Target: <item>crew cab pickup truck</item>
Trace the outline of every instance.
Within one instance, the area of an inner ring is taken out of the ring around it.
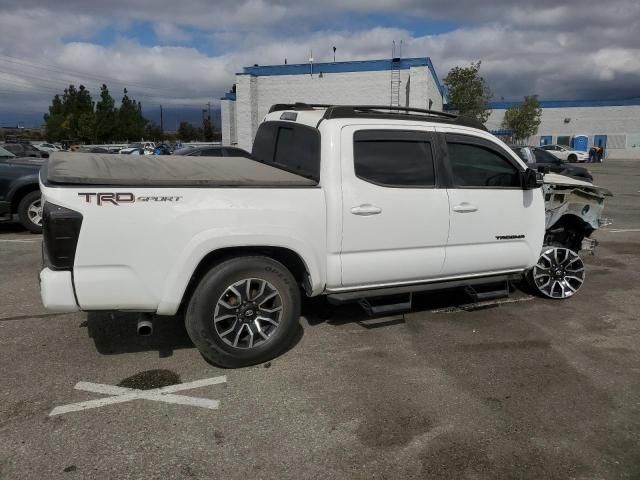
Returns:
[[[308,296],[326,295],[337,303],[429,290],[519,279],[527,273],[543,295],[561,299],[575,294],[584,280],[584,267],[576,252],[556,241],[543,248],[547,230],[541,175],[527,168],[512,150],[474,121],[443,113],[408,108],[295,105],[274,105],[256,133],[251,158],[163,156],[141,157],[55,153],[40,177],[44,201],[44,267],[40,274],[42,301],[47,308],[57,311],[126,311],[165,315],[184,313],[187,330],[195,345],[208,360],[223,367],[237,367],[272,359],[290,344],[298,326],[302,292]]]

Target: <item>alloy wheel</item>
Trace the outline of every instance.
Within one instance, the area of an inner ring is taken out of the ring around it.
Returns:
[[[260,345],[269,339],[279,327],[283,311],[283,305],[281,296],[277,289],[266,280],[254,278],[247,278],[236,282],[226,288],[216,304],[213,320],[216,332],[225,343],[235,348],[246,349],[253,348]]]
[[[585,269],[584,264],[578,254],[568,248],[560,247],[545,247],[542,253],[532,271],[532,278],[534,285],[539,292],[545,296],[550,298],[559,299],[569,298],[577,292],[583,284],[585,276]]]
[[[38,226],[42,226],[42,204],[41,199],[37,198],[39,199],[33,201],[28,207],[27,212],[29,220],[34,224]]]

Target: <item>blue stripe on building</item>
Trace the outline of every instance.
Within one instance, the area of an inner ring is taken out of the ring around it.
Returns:
[[[417,57],[415,58],[401,58],[397,65],[390,59],[336,62],[313,63],[313,74],[362,72],[379,71],[390,71],[392,66],[396,66],[403,71],[412,67],[427,66],[432,75],[434,80],[442,96],[445,88],[441,85],[430,58],[426,57]],[[244,67],[242,72],[237,75],[270,76],[293,75],[302,75],[311,73],[311,63],[304,63],[302,64],[295,64],[273,65]]]
[[[598,100],[542,100],[539,102],[541,108],[560,108],[583,107],[600,107],[623,106],[635,106],[640,105],[640,98],[635,98],[633,99],[610,99],[606,100],[602,99]],[[498,110],[505,109],[522,104],[522,101],[500,101],[498,102],[489,102],[489,108]]]

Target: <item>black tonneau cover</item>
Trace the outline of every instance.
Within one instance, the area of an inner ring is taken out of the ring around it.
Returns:
[[[49,160],[45,179],[52,184],[95,185],[145,186],[154,187],[304,187],[318,185],[315,181],[254,160],[242,157],[220,157],[133,155],[110,154],[66,153],[58,152],[52,154]]]

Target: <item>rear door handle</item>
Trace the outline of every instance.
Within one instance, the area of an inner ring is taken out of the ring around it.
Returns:
[[[462,213],[474,212],[478,210],[477,206],[464,202],[460,204],[453,207],[453,211],[457,212]]]
[[[379,214],[382,212],[382,209],[376,206],[369,204],[362,204],[351,209],[351,213],[355,215],[363,216],[367,216]]]

